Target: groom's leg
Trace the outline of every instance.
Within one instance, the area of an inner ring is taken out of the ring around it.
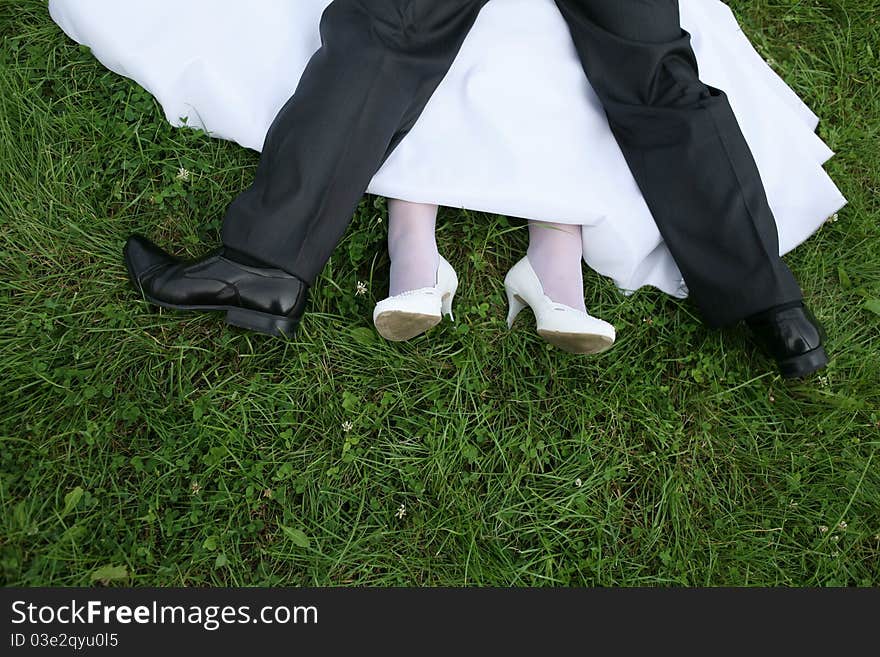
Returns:
[[[311,284],[316,279],[349,223],[359,201],[377,170],[417,119],[451,65],[486,0],[335,0],[324,13],[321,23],[322,47],[313,56],[295,92],[269,128],[254,184],[232,202],[223,225],[224,245],[256,260],[282,269]]]
[[[701,83],[689,36],[680,26],[678,0],[556,0],[568,23],[585,70],[605,108],[612,129],[653,214],[664,239],[681,270],[692,297],[708,324],[717,326],[731,323],[770,308],[799,301],[802,293],[791,272],[781,260],[775,221],[755,162],[724,93]]]

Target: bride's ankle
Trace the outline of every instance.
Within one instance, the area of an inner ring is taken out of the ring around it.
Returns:
[[[562,304],[587,313],[583,285],[583,276],[580,256],[576,259],[561,259],[549,261],[545,258],[533,258],[526,255],[543,289],[546,296],[556,303]]]
[[[437,276],[440,260],[439,252],[435,249],[432,253],[419,253],[409,252],[392,257],[389,280],[389,296],[395,296],[412,290],[436,286]]]

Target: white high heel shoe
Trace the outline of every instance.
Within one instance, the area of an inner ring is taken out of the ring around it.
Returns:
[[[507,274],[504,282],[509,304],[508,327],[511,328],[517,316],[526,305],[531,307],[535,315],[538,333],[550,343],[570,353],[585,354],[596,354],[609,349],[614,343],[616,336],[615,328],[609,323],[566,305],[552,301],[544,292],[543,287],[527,258],[523,257]]]
[[[448,315],[454,321],[451,307],[458,284],[458,277],[451,265],[441,255],[439,262],[435,286],[407,291],[395,296],[386,298],[375,306],[373,318],[377,330],[382,337],[392,341],[404,341],[421,334],[440,323],[443,315]]]

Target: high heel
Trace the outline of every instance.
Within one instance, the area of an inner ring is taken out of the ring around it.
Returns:
[[[448,315],[453,322],[452,306],[458,283],[458,277],[451,265],[441,255],[439,262],[435,286],[408,291],[379,302],[374,309],[373,318],[377,330],[382,337],[392,341],[404,341],[420,335],[441,322],[443,315]]]
[[[523,257],[506,275],[504,283],[509,305],[507,324],[510,329],[516,318],[526,305],[532,307],[536,320],[537,332],[547,341],[569,353],[594,354],[604,352],[613,345],[616,338],[615,328],[609,323],[566,305],[552,301],[544,292],[542,284],[533,269],[527,257]]]
[[[452,303],[454,298],[455,290],[453,290],[443,295],[441,301],[441,315],[449,315],[450,321],[455,322],[453,315],[452,308]]]
[[[509,310],[507,318],[507,323],[508,329],[512,328],[514,322],[519,314],[527,305],[518,295],[514,293],[512,289],[507,287],[505,283],[507,295]]]

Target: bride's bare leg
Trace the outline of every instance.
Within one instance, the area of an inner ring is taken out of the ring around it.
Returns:
[[[528,260],[540,280],[546,295],[556,302],[586,312],[584,296],[582,264],[583,248],[581,226],[534,221],[529,221],[530,242],[527,253]]]
[[[388,248],[391,261],[389,296],[395,296],[403,292],[421,288],[435,286],[439,260],[439,256],[435,236],[435,231],[438,206],[434,205],[415,203],[394,199],[388,199],[389,216],[388,239]]]

